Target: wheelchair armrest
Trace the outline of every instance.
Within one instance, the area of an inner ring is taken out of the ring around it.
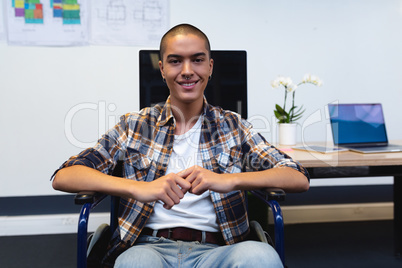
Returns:
[[[284,190],[277,188],[267,188],[269,189],[261,190],[255,190],[251,191],[252,194],[256,196],[265,201],[275,200],[276,201],[284,201],[286,196],[286,194],[284,191]]]
[[[268,199],[269,200],[284,201],[286,196],[286,194],[284,190],[277,188],[268,188],[270,189],[266,189],[265,191],[267,195]]]
[[[77,205],[82,205],[86,203],[93,203],[95,199],[95,196],[96,192],[79,192],[75,195],[74,199],[74,203]]]
[[[93,208],[98,204],[104,199],[105,199],[107,195],[101,193],[88,191],[82,191],[84,192],[80,192],[75,195],[74,201],[76,205],[83,205],[87,203],[88,203],[92,204],[92,208]]]

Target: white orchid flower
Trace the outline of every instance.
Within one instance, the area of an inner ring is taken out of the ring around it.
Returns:
[[[290,86],[292,83],[292,81],[290,77],[286,77],[284,80],[283,85],[286,86]]]
[[[315,76],[312,76],[311,79],[312,80],[311,83],[315,84],[313,85],[321,86],[322,84],[322,82],[319,77]]]
[[[322,82],[319,77],[315,76],[316,75],[306,74],[303,78],[301,82],[300,81],[299,85],[305,83],[309,83],[319,86],[323,85],[322,84]]]
[[[279,79],[274,79],[276,80],[271,81],[271,84],[272,88],[278,88],[280,85],[279,81],[277,80]]]
[[[317,85],[318,81],[318,78],[317,77],[313,75],[312,77],[311,75],[311,83]]]
[[[278,88],[281,84],[285,88],[286,92],[283,107],[276,105],[276,107],[281,107],[274,110],[275,115],[279,123],[290,123],[300,119],[304,111],[302,107],[295,106],[294,102],[295,98],[295,90],[301,85],[306,83],[310,83],[317,86],[321,86],[322,82],[319,77],[309,74],[305,74],[301,82],[297,84],[293,84],[293,83],[290,77],[278,76],[275,80],[271,81],[271,86],[274,88]],[[291,93],[289,92],[293,92],[291,101],[292,105],[289,110],[285,109],[287,100],[287,93]],[[298,109],[295,108],[298,107]]]
[[[284,85],[282,86],[286,87],[291,84],[292,84],[292,79],[291,81],[290,77],[278,76],[275,80],[271,81],[271,86],[274,88],[276,88],[280,86],[280,85]]]
[[[301,82],[302,83],[307,83],[311,81],[311,74],[305,74]]]
[[[291,92],[297,89],[298,86],[292,83],[293,84],[289,84],[286,88],[288,92]]]
[[[284,85],[283,84],[285,80],[285,77],[283,76],[278,76],[276,80],[277,80],[280,85]]]

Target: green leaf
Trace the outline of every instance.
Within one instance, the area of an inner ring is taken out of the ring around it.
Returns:
[[[276,109],[274,111],[275,116],[278,120],[278,123],[289,123],[291,122],[290,113],[286,112],[282,107],[277,104],[275,106]]]
[[[282,107],[277,104],[276,105],[275,107],[278,112],[282,114],[285,114],[286,112]]]
[[[294,122],[298,120],[302,117],[302,115],[305,111],[305,109],[303,109],[303,106],[297,107],[299,106],[295,106],[291,108],[289,112],[291,118],[290,119],[291,122]]]

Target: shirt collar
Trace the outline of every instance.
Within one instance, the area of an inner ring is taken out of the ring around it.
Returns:
[[[161,126],[166,125],[171,119],[173,123],[174,122],[174,118],[171,107],[171,103],[170,96],[169,96],[166,101],[162,108],[160,116],[158,121]],[[203,111],[202,115],[205,119],[209,121],[213,121],[216,119],[213,112],[212,106],[208,104],[208,103],[206,99],[204,95],[203,100]]]
[[[160,114],[159,120],[158,120],[160,125],[162,125],[162,126],[168,123],[170,120],[174,120],[173,114],[171,109],[171,105],[170,96],[169,96],[166,101],[162,108],[162,110]]]

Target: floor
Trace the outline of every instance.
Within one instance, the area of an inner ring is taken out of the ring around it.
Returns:
[[[286,259],[288,267],[307,267],[311,268],[318,267],[339,267],[344,268],[351,267],[355,268],[362,267],[368,268],[373,267],[402,267],[402,259],[395,259],[393,252],[393,221],[373,221],[371,222],[331,223],[319,224],[298,224],[285,226],[285,239]],[[55,267],[59,268],[70,267],[76,267],[76,234],[66,234],[64,235],[26,236],[18,237],[0,237],[0,267],[10,268],[17,267]]]

